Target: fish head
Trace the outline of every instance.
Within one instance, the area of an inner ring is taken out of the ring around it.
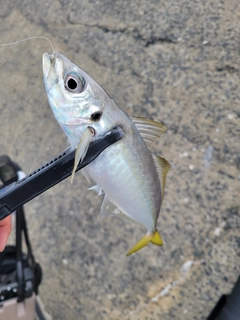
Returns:
[[[112,128],[117,119],[114,119],[114,116],[109,117],[108,115],[116,106],[103,89],[87,74],[63,55],[59,53],[47,54],[49,53],[43,53],[43,69],[44,81],[49,103],[56,119],[66,134],[71,145],[76,147],[82,134],[87,127],[93,127],[96,138],[104,134]]]

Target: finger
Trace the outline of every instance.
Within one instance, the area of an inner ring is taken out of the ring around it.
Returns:
[[[12,220],[11,216],[9,216],[7,217],[1,221],[0,222],[0,252],[2,252],[3,251],[5,247],[9,236],[12,228]]]

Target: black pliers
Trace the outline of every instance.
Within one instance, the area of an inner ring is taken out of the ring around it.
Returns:
[[[48,189],[71,175],[73,168],[75,153],[76,149],[69,148],[61,154],[56,157],[52,160],[22,179],[17,182],[17,177],[14,176],[14,169],[11,173],[11,160],[5,156],[2,156],[10,162],[3,164],[2,169],[0,172],[1,181],[6,180],[11,183],[6,186],[4,182],[5,187],[0,190],[0,220],[2,220],[18,208]],[[76,171],[80,170],[96,158],[103,150],[123,137],[123,130],[119,127],[115,127],[99,139],[92,142],[84,159],[78,166]],[[0,168],[1,166],[1,158],[0,160]]]

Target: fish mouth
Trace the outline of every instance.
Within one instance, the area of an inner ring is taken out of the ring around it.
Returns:
[[[44,53],[42,57],[42,58],[43,74],[45,79],[47,79],[51,66],[51,58],[49,54],[48,53]]]
[[[44,79],[44,80],[47,85],[47,80],[48,80],[51,69],[56,67],[56,61],[59,56],[59,54],[60,53],[56,52],[52,54],[46,53],[44,53],[42,57],[42,63]]]

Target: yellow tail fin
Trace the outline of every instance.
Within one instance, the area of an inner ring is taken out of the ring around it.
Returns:
[[[163,243],[160,235],[158,231],[156,229],[156,232],[154,234],[150,235],[146,235],[132,248],[128,251],[127,256],[128,256],[144,247],[144,246],[148,245],[149,242],[151,242],[156,245],[161,246]]]

